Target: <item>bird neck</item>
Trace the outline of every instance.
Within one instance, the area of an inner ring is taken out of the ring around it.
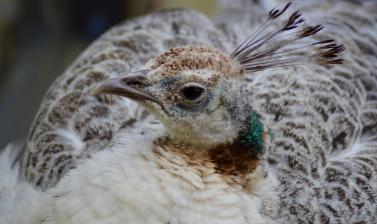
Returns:
[[[239,137],[234,140],[233,144],[245,145],[251,148],[255,153],[259,154],[263,153],[266,143],[268,143],[271,137],[271,133],[268,129],[264,127],[264,125],[257,114],[254,112],[252,112],[247,120],[247,124],[245,128],[239,132]]]
[[[230,176],[241,176],[253,173],[258,166],[266,144],[269,140],[270,134],[263,124],[258,116],[255,112],[252,112],[247,119],[247,123],[236,138],[231,141],[217,144],[204,150],[202,148],[175,140],[168,137],[163,139],[159,139],[155,144],[172,152],[190,163],[199,164],[203,163],[204,166],[207,166],[202,161],[209,161],[219,174]]]

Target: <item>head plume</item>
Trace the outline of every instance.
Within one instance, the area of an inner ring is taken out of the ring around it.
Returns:
[[[309,64],[311,63],[324,65],[328,64],[340,64],[344,61],[338,55],[346,48],[338,44],[332,39],[308,43],[307,38],[317,33],[323,29],[323,25],[306,25],[301,13],[298,11],[293,12],[280,26],[274,28],[273,22],[284,15],[291,4],[290,2],[280,9],[275,8],[270,11],[266,22],[252,35],[247,38],[230,56],[232,60],[238,62],[243,70],[250,72],[258,71],[273,67],[282,67],[300,64]]]

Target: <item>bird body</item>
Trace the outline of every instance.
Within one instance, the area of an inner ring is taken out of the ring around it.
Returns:
[[[152,123],[146,124],[140,122],[118,133],[116,138],[108,145],[106,150],[81,163],[64,178],[49,192],[51,200],[47,201],[47,213],[40,215],[47,223],[111,222],[156,223],[263,223],[269,222],[261,210],[264,209],[272,214],[277,210],[279,202],[275,188],[276,178],[266,170],[263,158],[266,146],[270,141],[270,132],[253,109],[246,83],[241,81],[245,76],[247,70],[260,70],[261,65],[250,62],[252,57],[257,57],[263,60],[270,50],[254,53],[252,39],[249,38],[229,56],[216,48],[195,46],[184,46],[170,49],[151,60],[139,70],[105,81],[93,91],[93,95],[105,94],[116,95],[131,98],[144,107],[163,124],[152,119]],[[314,55],[296,57],[287,61],[294,61],[312,59],[316,62],[336,63],[340,61],[335,57],[344,49],[331,40],[314,43],[324,47],[316,49]],[[294,13],[280,31],[288,31],[303,21],[298,13]],[[299,30],[297,40],[314,34],[320,30],[316,25]],[[284,9],[270,11],[270,19],[275,19],[287,9],[289,3]],[[286,45],[278,43],[271,47],[275,52]],[[276,61],[268,66],[286,65]],[[334,53],[334,57],[327,58],[328,52]]]
[[[369,12],[376,5],[355,2],[336,5],[326,4],[322,7],[307,8],[309,18],[314,17],[328,26],[328,32],[318,33],[323,26],[305,24],[300,12],[293,12],[283,22],[275,24],[276,19],[284,16],[290,4],[271,10],[261,28],[231,53],[229,47],[243,37],[247,26],[259,19],[244,9],[236,9],[236,20],[240,16],[249,18],[236,23],[220,21],[217,28],[206,19],[200,18],[201,23],[186,25],[195,20],[182,11],[172,12],[166,21],[168,27],[156,25],[152,16],[111,32],[93,45],[55,84],[50,90],[32,128],[22,170],[26,180],[45,191],[45,196],[39,202],[42,208],[34,215],[33,223],[263,223],[274,222],[281,223],[375,223],[377,219],[376,123],[377,77],[374,71],[377,63],[376,50],[375,16]],[[125,66],[131,60],[123,50],[130,48],[144,56],[134,64]],[[142,37],[133,42],[122,36],[128,29]],[[157,43],[141,30],[144,25],[158,37]],[[348,47],[341,60],[338,56],[344,49],[339,40]],[[207,36],[195,39],[202,27]],[[192,33],[194,40],[187,41],[188,33]],[[172,48],[171,39],[177,40]]]
[[[165,138],[166,132],[160,123],[149,124],[137,124],[131,129],[117,134],[114,141],[106,151],[102,151],[85,161],[61,180],[58,184],[49,194],[54,200],[49,201],[42,210],[49,211],[45,223],[180,223],[266,223],[264,218],[259,211],[264,203],[272,202],[275,180],[271,174],[266,178],[260,167],[247,177],[248,181],[240,183],[244,178],[234,180],[228,176],[217,173],[215,169],[216,165],[205,155],[200,153],[195,149],[191,151],[181,151],[188,148],[169,145],[165,143],[156,143],[157,139]]]

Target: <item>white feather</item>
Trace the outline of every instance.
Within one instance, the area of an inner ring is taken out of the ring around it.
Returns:
[[[160,124],[145,124],[117,134],[113,143],[109,145],[108,149],[95,154],[91,159],[86,160],[66,176],[53,188],[49,192],[49,199],[43,206],[37,218],[33,223],[38,224],[43,220],[47,224],[70,223],[113,223],[192,224],[200,223],[205,224],[219,223],[228,224],[268,223],[260,213],[262,202],[274,199],[273,188],[275,181],[272,175],[250,189],[253,193],[247,193],[241,189],[228,185],[219,175],[212,173],[202,176],[189,169],[180,158],[170,153],[161,151],[161,158],[155,156],[150,149],[154,139],[165,132]],[[260,169],[251,179],[259,177]]]
[[[19,163],[12,164],[20,150],[20,145],[13,144],[9,144],[0,154],[0,220],[0,224],[21,224],[28,223],[39,207],[39,205],[43,197],[43,193],[35,189],[31,184],[22,181],[19,177]]]

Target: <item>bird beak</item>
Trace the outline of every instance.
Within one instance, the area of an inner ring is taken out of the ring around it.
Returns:
[[[146,73],[149,71],[143,70],[141,71],[133,72],[124,76],[119,77],[108,80],[102,83],[97,87],[96,87],[92,93],[92,95],[107,94],[122,96],[138,101],[149,100],[160,104],[156,98],[145,92],[145,88],[148,84]]]

